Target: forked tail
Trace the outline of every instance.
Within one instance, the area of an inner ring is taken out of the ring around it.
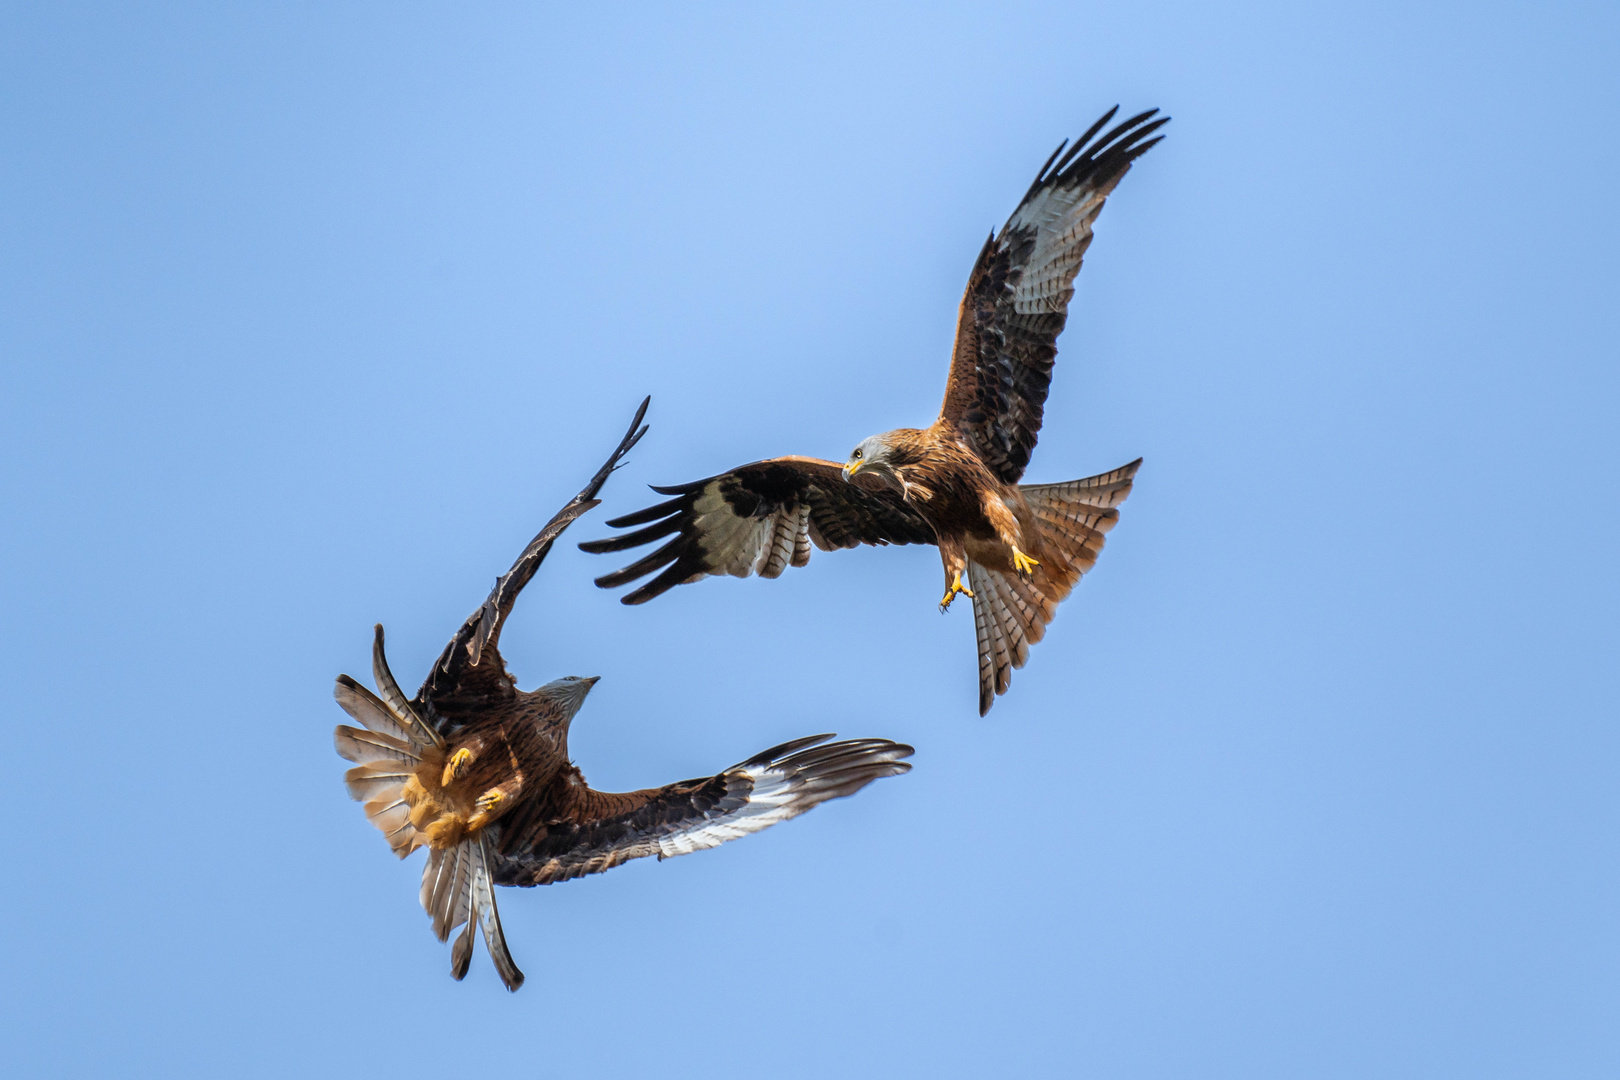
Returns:
[[[459,982],[468,972],[474,946],[474,926],[480,926],[492,960],[507,990],[516,992],[525,978],[512,959],[505,941],[496,903],[486,840],[481,832],[449,848],[431,849],[422,879],[421,904],[432,918],[435,935],[444,942],[458,926],[466,926],[451,948],[452,976]]]
[[[1141,463],[1140,459],[1122,467],[1094,477],[1057,484],[1021,485],[1019,490],[1035,515],[1041,536],[1040,564],[1030,580],[968,562],[969,587],[973,593],[980,680],[979,715],[987,713],[997,695],[1007,692],[1013,669],[1024,666],[1030,645],[1040,641],[1060,602],[1067,597],[1082,576],[1096,564],[1107,533],[1119,519],[1118,505],[1129,495],[1134,476]]]

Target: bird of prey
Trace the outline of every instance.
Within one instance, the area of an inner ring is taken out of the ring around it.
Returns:
[[[1067,141],[1054,151],[1001,231],[990,235],[973,268],[961,303],[950,371],[940,417],[927,429],[903,428],[872,436],[855,447],[844,464],[796,455],[759,461],[693,483],[653,489],[671,500],[607,522],[612,527],[646,526],[630,533],[579,545],[594,554],[626,550],[673,535],[667,543],[629,566],[596,579],[606,589],[661,572],[621,598],[625,604],[640,604],[674,587],[712,575],[778,577],[788,566],[806,565],[813,544],[824,551],[870,544],[937,544],[945,572],[944,612],[959,593],[973,600],[979,669],[979,715],[985,715],[1080,578],[1094,565],[1141,461],[1065,484],[1020,484],[1037,438],[1073,284],[1104,201],[1137,159],[1160,140],[1158,110],[1143,112],[1099,135],[1117,113],[1116,105],[1067,150]]]
[[[636,857],[678,855],[716,846],[801,814],[826,800],[852,794],[876,779],[908,772],[911,747],[879,738],[828,742],[831,734],[798,739],[771,748],[715,775],[628,793],[595,792],[568,757],[569,726],[597,678],[566,677],[527,692],[518,690],[497,648],[503,621],[555,541],[571,522],[597,504],[596,495],[619,461],[644,432],[645,400],[621,443],[590,483],[545,526],[448,644],[414,699],[406,699],[386,664],[382,626],[375,627],[373,658],[376,695],[346,675],[336,679],[335,699],[363,728],[340,725],[334,733],[337,752],[357,765],[346,773],[347,788],[401,859],[419,847],[429,848],[419,897],[440,942],[465,923],[452,948],[452,976],[460,980],[469,968],[477,924],[505,986],[514,991],[524,982],[504,940],[493,885],[544,885],[606,870]]]

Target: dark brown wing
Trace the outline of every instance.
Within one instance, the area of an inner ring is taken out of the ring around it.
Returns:
[[[1092,141],[1118,110],[1116,106],[1095,123],[1065,154],[1063,144],[1055,151],[999,234],[992,234],[980,254],[961,303],[957,336],[940,422],[962,434],[1001,481],[1014,484],[1023,474],[1039,434],[1056,352],[1055,340],[1063,329],[1074,280],[1092,236],[1092,225],[1109,193],[1139,157],[1163,137],[1148,138],[1170,118],[1151,119],[1158,110],[1140,113]]]
[[[623,440],[582,491],[560,510],[528,545],[509,571],[498,579],[490,595],[455,634],[425,680],[413,705],[441,735],[473,716],[512,701],[516,691],[498,651],[498,639],[505,617],[552,547],[556,538],[577,518],[599,504],[595,497],[622,458],[648,430],[642,422],[651,397],[643,400]]]
[[[603,588],[618,587],[665,567],[659,575],[622,598],[624,604],[640,604],[674,587],[714,575],[778,577],[788,565],[801,566],[809,561],[811,543],[824,550],[883,544],[935,543],[934,530],[894,492],[874,480],[845,481],[839,464],[814,458],[782,457],[745,465],[730,472],[681,486],[653,488],[674,499],[607,522],[612,527],[648,526],[628,534],[579,544],[588,553],[623,551],[675,534],[668,543],[631,565],[595,580]]]
[[[585,791],[576,811],[562,820],[544,820],[546,812],[538,800],[518,808],[498,826],[496,884],[528,886],[546,884],[606,870],[634,858],[653,855],[663,858],[710,848],[796,816],[830,799],[853,794],[874,780],[907,772],[913,747],[883,739],[851,740],[821,745],[831,734],[792,741],[770,749],[715,776],[622,795]]]

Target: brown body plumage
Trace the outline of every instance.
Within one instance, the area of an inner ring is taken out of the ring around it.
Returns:
[[[357,765],[345,775],[350,792],[401,858],[422,846],[428,849],[420,897],[440,941],[465,924],[452,949],[452,975],[460,980],[471,962],[474,928],[480,926],[496,968],[509,989],[516,990],[524,980],[506,948],[493,886],[545,884],[604,870],[643,855],[671,856],[711,847],[798,815],[829,799],[852,794],[873,780],[907,771],[911,747],[877,738],[829,743],[826,734],[781,744],[713,776],[623,794],[594,791],[568,756],[568,729],[597,678],[566,677],[530,691],[519,691],[498,650],[499,633],[517,597],[560,535],[575,518],[597,505],[595,496],[622,457],[644,434],[645,401],[624,439],[590,484],[541,530],[486,600],[453,637],[414,699],[406,699],[386,664],[382,626],[376,627],[373,656],[377,695],[347,676],[338,677],[335,699],[363,728],[340,725],[334,733],[337,752]]]
[[[1056,353],[1075,279],[1103,202],[1138,157],[1160,140],[1152,135],[1168,120],[1149,110],[1101,133],[1115,113],[1111,109],[1067,151],[1055,151],[1001,231],[990,236],[978,257],[961,302],[951,368],[940,416],[930,427],[892,430],[863,441],[844,463],[788,456],[754,463],[695,483],[656,490],[675,498],[608,524],[643,527],[629,534],[580,545],[593,553],[623,550],[674,534],[669,543],[597,583],[610,588],[661,571],[625,596],[624,603],[642,603],[674,586],[717,574],[772,577],[808,561],[812,545],[828,550],[864,544],[935,543],[940,549],[946,588],[942,610],[961,592],[973,598],[979,659],[981,716],[1007,687],[1062,601],[1095,562],[1141,460],[1095,477],[1058,484],[1020,484],[1039,432]]]
[[[872,441],[887,449],[881,463],[866,467],[892,474],[906,503],[933,528],[944,566],[948,591],[954,579],[964,573],[969,558],[986,568],[1007,573],[1019,573],[1013,551],[1022,551],[1039,561],[1046,548],[1032,510],[1016,485],[1002,482],[949,426],[937,423],[925,429],[896,429]],[[862,470],[845,468],[850,476]]]

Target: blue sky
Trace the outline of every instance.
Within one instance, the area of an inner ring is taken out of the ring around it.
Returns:
[[[1616,529],[1620,19],[1613,5],[1137,4],[653,8],[13,4],[0,11],[0,595],[10,823],[0,1033],[14,1075],[607,1075],[1274,1077],[1612,1077],[1620,1068]],[[864,435],[933,418],[966,271],[1054,145],[1115,103],[1176,118],[1108,204],[1079,282],[1030,481],[1064,480],[1147,459],[1107,551],[988,718],[976,717],[971,615],[938,616],[939,562],[930,548],[821,554],[776,582],[713,580],[629,610],[589,581],[618,562],[560,546],[522,600],[502,645],[524,687],[568,673],[604,677],[574,726],[573,752],[595,786],[622,790],[711,772],[784,738],[825,730],[914,742],[916,771],[739,844],[501,899],[525,989],[509,997],[482,956],[459,985],[415,901],[418,861],[397,864],[341,788],[332,677],[367,674],[371,623],[387,625],[394,670],[410,686],[537,527],[596,467],[645,393],[653,430],[569,541],[589,539],[666,484],[788,451],[840,458]]]

